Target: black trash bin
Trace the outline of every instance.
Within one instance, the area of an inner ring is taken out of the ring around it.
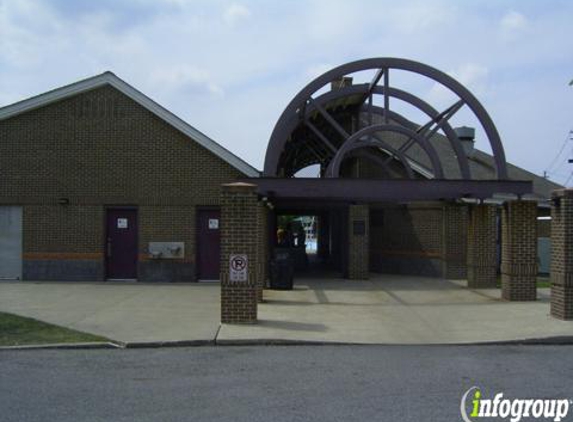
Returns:
[[[270,288],[276,290],[292,290],[293,288],[294,265],[292,255],[290,248],[277,248],[274,253],[274,256],[270,263],[269,280]]]

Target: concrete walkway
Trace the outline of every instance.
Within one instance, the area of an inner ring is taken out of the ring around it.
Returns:
[[[113,340],[127,343],[185,341],[214,341],[220,325],[220,311],[219,302],[220,288],[218,284],[144,284],[132,282],[126,283],[113,282],[99,283],[0,282],[0,311],[31,317],[55,324],[103,336]]]
[[[451,281],[433,278],[371,274],[371,280],[365,281],[307,279],[298,281],[293,292],[275,291],[265,291],[265,303],[259,306],[259,324],[251,326],[223,325],[218,336],[218,342],[247,340],[281,340],[397,344],[450,344],[507,341],[565,336],[573,336],[573,323],[556,320],[549,316],[549,289],[538,289],[539,300],[535,302],[503,302],[500,289],[471,290],[465,287],[465,281]]]
[[[370,281],[299,279],[293,291],[265,291],[265,303],[259,305],[259,323],[255,325],[219,325],[219,284],[176,284],[0,282],[0,311],[9,312],[104,336],[114,340],[129,343],[192,341],[216,341],[220,343],[271,341],[277,340],[351,343],[415,344],[494,342],[566,336],[573,336],[573,323],[556,320],[549,316],[549,290],[538,290],[539,301],[527,303],[510,303],[501,301],[499,289],[468,290],[463,283],[429,278],[373,274]]]

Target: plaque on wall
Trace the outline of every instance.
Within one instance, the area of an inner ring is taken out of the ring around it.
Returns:
[[[364,220],[354,220],[353,223],[353,235],[362,236],[366,235],[366,225]]]

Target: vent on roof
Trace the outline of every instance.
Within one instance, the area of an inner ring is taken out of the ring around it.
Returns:
[[[475,137],[475,128],[464,126],[454,129],[463,147],[465,153],[467,157],[472,157],[474,153]]]
[[[343,77],[332,81],[331,84],[331,90],[334,90],[352,86],[353,82],[353,77],[344,76]]]

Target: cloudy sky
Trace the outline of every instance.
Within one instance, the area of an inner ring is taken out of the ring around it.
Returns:
[[[275,122],[290,99],[312,79],[331,67],[366,57],[401,57],[417,60],[447,72],[471,89],[489,112],[502,136],[508,160],[541,175],[550,166],[552,180],[563,182],[569,179],[573,166],[565,161],[573,156],[573,140],[567,143],[561,156],[554,160],[573,128],[573,87],[567,85],[573,78],[573,2],[569,0],[464,1],[428,0],[413,1],[285,0],[233,1],[195,0],[0,0],[0,106],[109,70],[113,72],[256,167],[262,169],[265,147]],[[402,89],[411,90],[440,108],[449,105],[447,96],[437,86],[406,78],[393,79]],[[474,124],[468,112],[457,115],[454,124]],[[488,151],[487,142],[478,131],[478,147]]]

